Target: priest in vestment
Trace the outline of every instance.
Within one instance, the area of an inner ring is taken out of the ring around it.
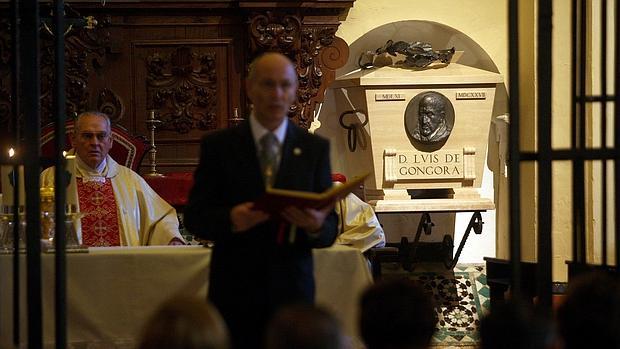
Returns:
[[[112,146],[112,138],[110,121],[107,115],[99,112],[86,112],[78,116],[72,137],[73,149],[69,152],[76,155],[75,168],[69,170],[75,179],[76,190],[68,195],[77,195],[78,209],[83,215],[76,228],[79,242],[84,245],[96,247],[109,246],[130,246],[153,245],[185,244],[179,232],[179,224],[175,209],[159,196],[146,182],[143,178],[130,169],[119,164],[107,154]],[[54,167],[45,170],[41,175],[41,186],[46,187],[54,187]]]
[[[363,253],[373,247],[384,247],[386,242],[384,231],[372,207],[354,194],[350,193],[336,204],[335,210],[339,218],[339,234],[336,240],[336,244],[348,245],[360,249]]]

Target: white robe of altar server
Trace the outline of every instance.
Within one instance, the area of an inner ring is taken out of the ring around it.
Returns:
[[[167,245],[174,237],[184,241],[179,231],[179,225],[176,210],[158,195],[146,182],[142,177],[127,167],[120,165],[108,155],[106,159],[106,164],[100,174],[102,177],[110,178],[118,211],[120,240],[122,246],[163,245]],[[42,171],[41,178],[41,187],[54,187],[54,166]],[[80,160],[76,158],[75,170],[68,169],[75,177],[82,178],[89,175],[89,169]],[[76,225],[78,240],[82,244],[82,235],[80,221]],[[79,202],[76,191],[66,194],[75,196],[73,202],[77,203],[79,211]]]
[[[383,229],[380,224],[374,211],[370,205],[363,201],[355,195],[351,193],[337,203],[335,209],[339,217],[339,227],[340,231],[336,241],[337,244],[349,245],[357,248],[364,252],[372,247],[381,247],[385,246],[385,237]]]

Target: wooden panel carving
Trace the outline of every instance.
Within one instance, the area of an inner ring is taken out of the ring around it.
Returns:
[[[10,25],[8,19],[2,19],[0,22],[0,151],[6,151],[15,136],[11,134],[16,121],[11,116],[11,103],[12,99],[11,92],[11,86],[12,82],[11,73],[11,40]]]
[[[162,124],[156,130],[159,168],[164,172],[175,170],[192,170],[198,160],[200,139],[206,132],[238,124],[250,113],[242,81],[250,60],[264,51],[280,51],[295,61],[300,85],[298,99],[289,112],[292,121],[307,128],[313,119],[316,104],[322,102],[325,89],[335,76],[335,70],[345,63],[348,53],[347,44],[334,35],[339,24],[353,4],[353,0],[256,1],[218,0],[212,1],[106,0],[104,7],[100,1],[71,1],[66,10],[68,19],[93,15],[99,24],[92,30],[73,27],[65,35],[67,113],[96,109],[109,113],[114,122],[126,127],[131,133],[144,136],[149,134],[145,121],[151,109],[155,109]],[[10,137],[12,128],[11,104],[12,96],[10,57],[11,53],[8,3],[0,1],[0,145]],[[53,37],[43,28],[41,34],[41,50],[42,124],[52,121],[53,77]],[[40,14],[47,16],[50,10],[49,4],[42,1]]]
[[[125,113],[125,108],[124,104],[119,96],[111,90],[107,88],[104,88],[98,93],[97,98],[96,110],[103,112],[109,116],[113,123],[118,123],[122,119]]]
[[[12,107],[13,96],[12,95],[12,81],[11,60],[11,41],[10,23],[8,18],[3,18],[0,22],[0,151],[5,152],[10,147],[14,147],[15,136],[13,132],[16,122],[23,128],[23,118],[18,115],[18,120],[12,116],[13,112]]]
[[[298,56],[298,69],[299,87],[297,104],[294,106],[298,111],[295,115],[298,124],[305,128],[309,127],[314,118],[315,109],[317,104],[323,101],[325,89],[335,78],[335,70],[343,66],[346,62],[348,58],[348,46],[343,40],[335,36],[337,26],[328,27],[320,26],[307,26],[302,30],[301,45],[301,49]]]
[[[11,48],[10,43],[10,34],[9,30],[10,26],[8,20],[4,19],[0,21],[0,129],[6,130],[11,129],[12,124],[10,119],[11,111],[11,98],[10,87],[11,81],[10,52]]]
[[[95,29],[75,28],[69,30],[65,37],[65,63],[66,105],[67,114],[79,113],[94,107],[89,105],[90,93],[88,86],[90,76],[98,71],[105,64],[107,51],[110,45],[110,34],[107,28],[108,20],[102,17]],[[41,120],[42,126],[53,121],[54,75],[54,37],[46,30],[41,30],[42,35],[41,42],[41,86],[42,90],[41,97]],[[123,115],[118,115],[116,119],[120,119]]]
[[[300,44],[301,21],[298,16],[288,15],[274,15],[272,11],[268,11],[264,14],[255,14],[251,20],[250,27],[251,39],[251,48],[252,52],[278,51],[290,54],[298,51]]]
[[[261,53],[268,51],[278,51],[288,56],[296,65],[299,83],[299,88],[296,102],[289,111],[289,117],[301,127],[308,128],[313,120],[316,104],[323,102],[325,88],[335,79],[335,70],[345,64],[348,58],[348,45],[341,39],[335,36],[337,25],[302,25],[302,19],[300,15],[281,14],[277,15],[267,10],[264,14],[256,13],[251,17],[249,30],[250,34],[251,52],[250,57],[255,57]]]
[[[191,47],[181,46],[168,55],[156,52],[146,57],[147,71],[147,108],[157,110],[161,124],[158,128],[185,134],[192,129],[207,130],[215,129],[217,125],[216,118],[217,90],[216,54],[212,52],[205,52],[201,53],[193,52]]]
[[[89,30],[73,26],[65,32],[65,67],[66,109],[68,115],[90,109],[89,100],[90,93],[88,88],[90,76],[104,64],[110,35],[106,28],[107,23],[106,19],[101,19],[98,26],[93,30]],[[11,28],[8,20],[1,20],[0,25],[0,136],[3,140],[0,144],[4,149],[7,140],[12,138],[13,126],[11,103],[14,99],[12,90],[11,63]],[[42,27],[40,34],[41,96],[41,126],[54,121],[53,105],[54,93],[54,39],[48,28]],[[68,16],[73,17],[78,17],[79,13],[67,6]],[[43,9],[41,13],[47,13]]]
[[[212,40],[146,41],[133,43],[132,53],[134,65],[132,69],[136,73],[134,79],[134,93],[137,112],[146,115],[149,110],[154,109],[162,122],[158,127],[158,134],[167,139],[178,138],[183,134],[182,141],[198,140],[205,131],[228,127],[229,109],[228,100],[230,75],[228,62],[232,48],[232,40],[214,39]],[[138,130],[143,126],[138,124]]]

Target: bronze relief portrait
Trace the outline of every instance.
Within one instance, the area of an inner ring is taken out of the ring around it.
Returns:
[[[408,134],[413,140],[422,144],[435,144],[446,141],[452,130],[454,123],[454,109],[448,98],[438,92],[428,91],[416,95],[408,104],[405,111],[405,126]]]

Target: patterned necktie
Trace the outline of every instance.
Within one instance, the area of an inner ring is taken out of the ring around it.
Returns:
[[[259,140],[261,147],[259,155],[259,159],[261,166],[263,177],[267,186],[272,187],[275,180],[275,174],[277,171],[277,158],[279,150],[279,143],[276,137],[272,132],[268,132]]]

